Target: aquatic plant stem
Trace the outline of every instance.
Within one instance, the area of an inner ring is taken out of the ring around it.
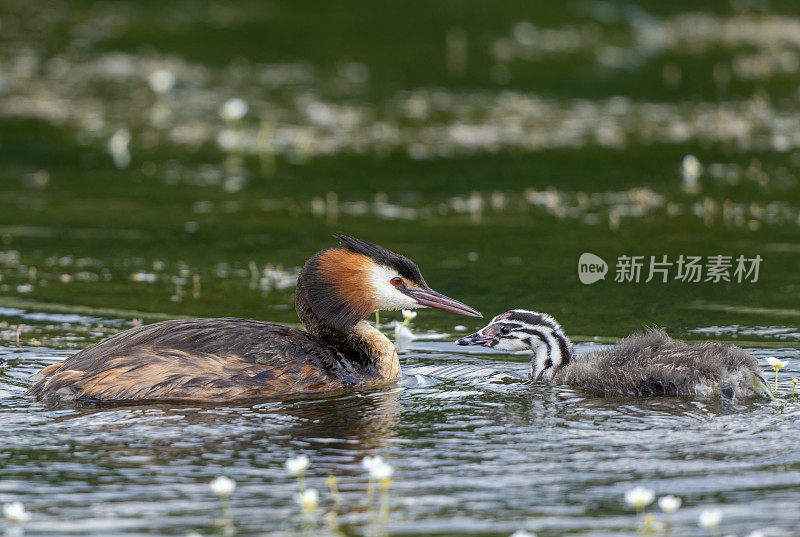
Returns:
[[[637,529],[639,534],[644,535],[646,534],[645,529],[645,523],[643,518],[645,509],[644,505],[637,505],[635,509],[636,509],[636,523]]]
[[[332,475],[327,478],[327,483],[333,499],[334,503],[334,511],[338,513],[342,502],[341,495],[338,489],[338,479]]]
[[[389,498],[390,500],[389,491],[391,483],[391,479],[387,478],[381,481],[381,495],[379,517],[379,530],[378,534],[383,537],[388,535],[387,529],[390,509]]]
[[[220,500],[222,505],[222,516],[218,521],[223,537],[229,537],[235,535],[236,531],[233,521],[230,506],[230,501],[229,496],[220,496]]]
[[[334,504],[332,509],[325,517],[326,524],[330,532],[336,535],[340,535],[339,528],[338,518],[342,502],[341,495],[337,487],[338,479],[332,475],[327,478],[327,482]]]
[[[368,481],[367,488],[366,496],[367,508],[367,513],[368,519],[375,520],[374,509],[373,501],[375,493],[374,494],[375,482],[371,476]]]
[[[339,514],[342,508],[342,497],[338,486],[339,480],[333,475],[329,476],[327,481],[330,492],[333,499],[333,508],[325,516],[325,525],[331,534],[337,537],[345,537],[345,535],[339,528]]]
[[[316,525],[315,520],[313,516],[313,511],[304,508],[302,516],[301,531],[305,534],[311,535],[315,535]]]
[[[301,532],[311,534],[315,528],[315,525],[312,514],[314,514],[304,507],[303,506],[302,511]],[[304,470],[297,471],[298,494],[301,495],[305,492],[306,488],[304,476]]]

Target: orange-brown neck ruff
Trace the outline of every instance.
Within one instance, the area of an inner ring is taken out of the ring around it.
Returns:
[[[337,248],[325,251],[319,256],[318,271],[318,277],[330,284],[330,290],[335,294],[335,298],[347,312],[348,321],[352,323],[365,319],[376,309],[373,294],[369,280],[369,273],[375,262],[366,255],[355,253],[343,248]]]

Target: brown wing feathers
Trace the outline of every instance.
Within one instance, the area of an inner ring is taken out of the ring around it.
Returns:
[[[203,319],[188,321],[168,321],[126,331],[82,351],[62,363],[50,366],[41,372],[42,377],[28,393],[41,398],[47,394],[58,399],[109,401],[176,399],[218,401],[334,388],[342,385],[333,374],[337,367],[334,351],[323,346],[307,333],[280,325],[237,319]]]

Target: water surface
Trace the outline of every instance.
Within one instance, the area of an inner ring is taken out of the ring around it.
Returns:
[[[724,512],[723,530],[772,528],[770,535],[796,535],[800,528],[794,505],[799,501],[800,459],[792,447],[800,406],[794,401],[739,403],[732,409],[721,409],[717,403],[664,399],[599,398],[566,388],[530,383],[527,355],[466,354],[452,342],[415,341],[400,357],[406,376],[394,387],[246,406],[159,405],[49,409],[23,396],[33,372],[71,353],[53,348],[2,346],[0,356],[5,366],[0,375],[0,422],[3,431],[1,499],[22,500],[34,516],[25,526],[25,535],[183,535],[192,530],[218,535],[221,506],[207,484],[220,474],[237,480],[230,510],[238,535],[297,535],[302,521],[292,496],[296,485],[283,466],[286,458],[306,453],[312,461],[306,484],[322,491],[321,509],[333,507],[324,481],[330,474],[339,477],[345,506],[340,520],[348,534],[371,531],[374,515],[366,507],[367,478],[360,464],[363,457],[381,455],[396,468],[391,490],[390,532],[400,535],[506,535],[520,527],[546,535],[634,535],[636,520],[623,501],[624,492],[637,485],[683,497],[685,507],[672,517],[672,535],[699,535],[696,520],[701,508],[718,507]],[[795,364],[779,376],[784,394],[797,370]],[[792,349],[769,349],[770,356],[794,357]],[[579,353],[596,345],[579,344]],[[765,350],[751,350],[763,358]]]

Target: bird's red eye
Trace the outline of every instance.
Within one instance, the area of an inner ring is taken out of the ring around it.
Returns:
[[[393,286],[398,287],[402,285],[403,284],[403,280],[399,277],[395,277],[391,279],[390,282]]]

